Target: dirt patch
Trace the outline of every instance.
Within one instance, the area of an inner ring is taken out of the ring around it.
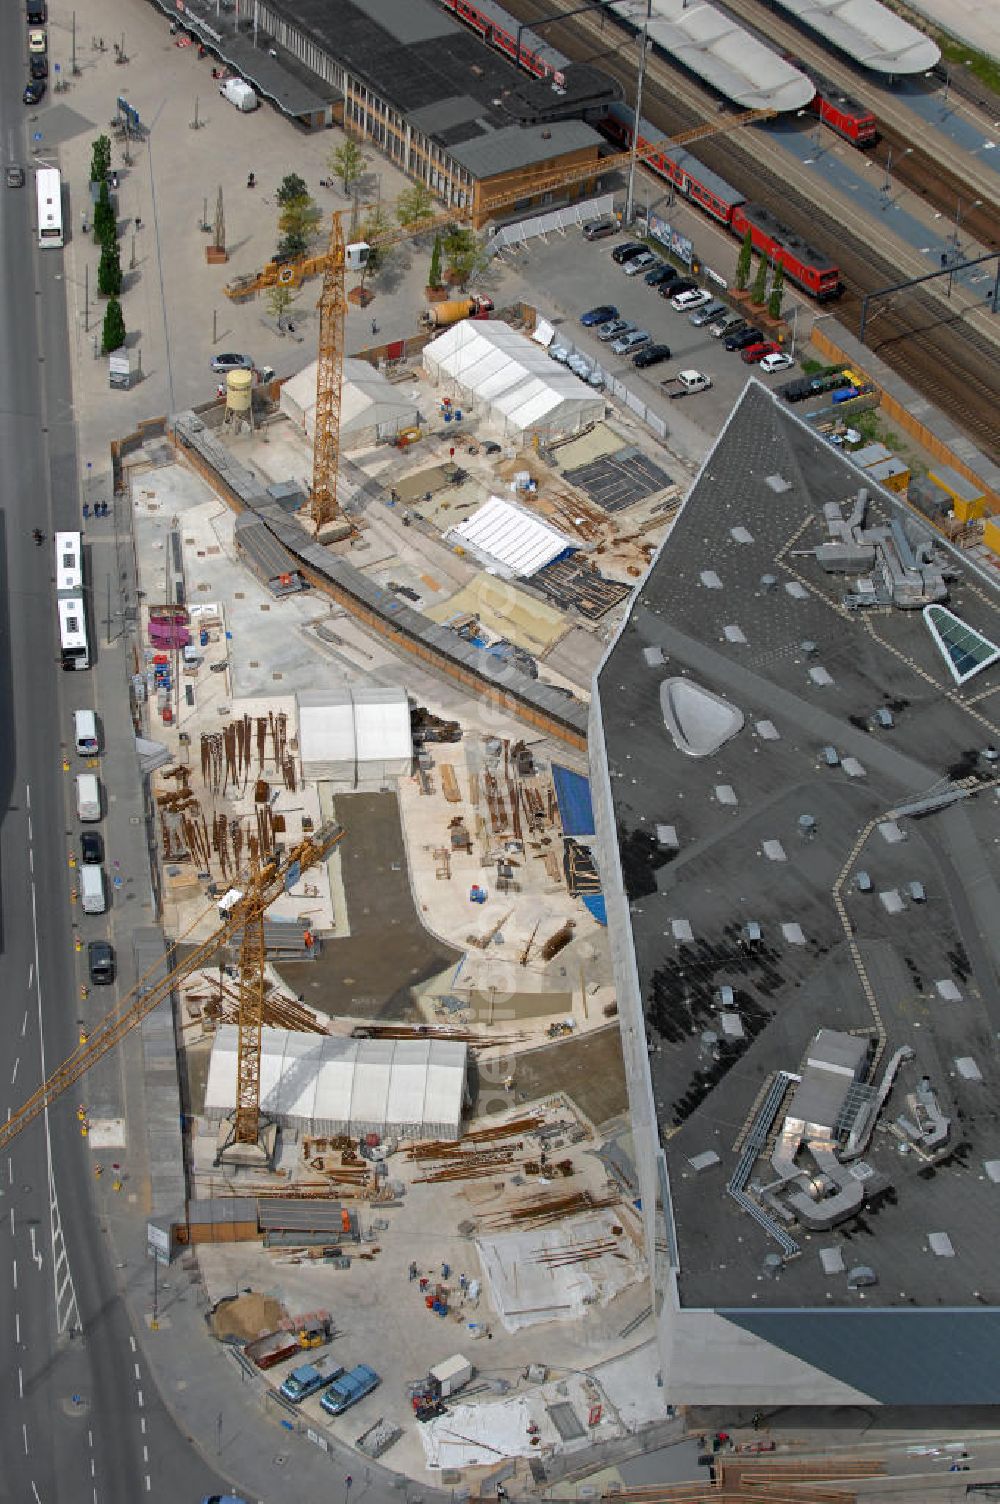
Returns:
[[[244,1341],[251,1341],[278,1328],[280,1321],[288,1315],[279,1301],[254,1293],[221,1303],[212,1316],[211,1324],[214,1335],[221,1339],[234,1337]]]

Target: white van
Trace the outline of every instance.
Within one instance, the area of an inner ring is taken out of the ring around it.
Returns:
[[[249,112],[254,110],[258,107],[259,101],[254,89],[242,79],[232,78],[224,81],[220,88],[220,94],[242,112]]]
[[[76,751],[79,756],[88,757],[97,755],[100,750],[97,732],[96,716],[93,711],[87,709],[74,711],[74,735]]]
[[[76,776],[76,792],[77,814],[80,822],[94,822],[101,820],[101,797],[99,780],[95,774],[81,774]]]
[[[100,914],[105,912],[106,906],[104,874],[101,865],[84,864],[79,867],[79,892],[83,911],[88,914]]]

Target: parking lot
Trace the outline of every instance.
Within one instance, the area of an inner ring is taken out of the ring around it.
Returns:
[[[542,313],[551,313],[556,332],[555,345],[569,346],[625,384],[667,420],[671,446],[693,460],[702,458],[747,382],[758,368],[744,364],[738,352],[725,351],[723,340],[713,338],[707,327],[693,327],[688,313],[675,311],[654,287],[646,285],[643,274],[630,276],[613,259],[614,248],[632,238],[622,234],[590,243],[577,231],[533,243],[521,277],[532,286]],[[599,339],[597,329],[581,326],[580,316],[601,303],[615,306],[620,316],[650,334],[652,342],[666,344],[672,350],[670,359],[644,370],[635,367],[630,356],[617,354]],[[692,368],[712,378],[711,389],[672,401],[669,394],[677,389],[676,374]],[[797,374],[798,365],[770,377],[759,378],[773,387]],[[800,334],[810,321],[799,317]],[[717,301],[726,303],[725,293],[716,293]],[[732,261],[739,248],[733,242]]]

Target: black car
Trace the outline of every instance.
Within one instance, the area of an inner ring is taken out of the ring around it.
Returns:
[[[741,350],[753,344],[761,342],[764,338],[763,331],[750,327],[731,335],[724,340],[726,351],[734,351]]]
[[[612,256],[616,264],[621,265],[648,249],[642,244],[635,242],[627,242],[613,249]]]
[[[102,837],[99,832],[93,831],[81,832],[81,857],[84,864],[90,865],[103,863],[104,858],[104,850]]]
[[[682,277],[675,281],[662,284],[658,290],[661,297],[672,298],[685,292],[697,289],[698,285],[696,281],[689,278]]]
[[[37,105],[44,95],[46,87],[44,80],[34,79],[29,79],[23,93],[23,103],[30,106]]]
[[[115,951],[109,941],[89,941],[88,948],[88,967],[91,983],[95,985],[108,985],[114,982],[116,973]]]
[[[633,360],[634,367],[642,369],[652,366],[670,358],[671,352],[669,347],[664,344],[651,344],[636,354]]]
[[[673,268],[664,264],[660,264],[646,272],[643,281],[650,286],[658,286],[664,283],[680,279],[680,273]]]
[[[29,68],[30,78],[35,81],[47,78],[48,74],[48,66],[47,57],[43,54],[34,53],[29,58]]]

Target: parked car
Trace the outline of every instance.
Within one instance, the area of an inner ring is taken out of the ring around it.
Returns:
[[[613,305],[599,305],[584,313],[579,320],[584,327],[591,327],[603,324],[619,317],[618,309]]]
[[[550,358],[561,364],[568,364],[573,352],[570,348],[561,344],[555,343],[550,345],[547,352]]]
[[[630,259],[646,251],[646,247],[639,242],[626,242],[612,250],[612,257],[616,264],[622,265]]]
[[[18,188],[24,186],[25,178],[24,168],[16,164],[9,164],[6,168],[6,186],[10,188]]]
[[[88,969],[91,983],[95,985],[109,985],[114,982],[116,970],[114,947],[108,942],[99,940],[88,942]]]
[[[738,315],[732,315],[713,325],[710,330],[711,335],[716,338],[726,338],[741,332],[748,327],[745,319]]]
[[[671,305],[675,311],[685,312],[698,308],[711,301],[711,296],[707,291],[695,287],[683,292],[678,292],[671,300]]]
[[[757,363],[767,356],[780,353],[780,347],[775,341],[764,341],[754,343],[742,349],[741,358],[744,363],[751,364]]]
[[[253,362],[251,358],[245,355],[231,352],[213,355],[210,362],[211,371],[218,373],[224,373],[235,369],[253,370]]]
[[[657,265],[646,270],[643,279],[646,284],[653,287],[658,286],[665,282],[676,280],[680,274],[673,268],[659,261]]]
[[[47,78],[48,74],[48,66],[47,57],[43,54],[31,54],[29,58],[29,75],[31,79],[38,80]]]
[[[634,276],[653,267],[658,258],[651,252],[643,250],[638,256],[632,257],[625,263],[623,269],[626,276]]]
[[[320,1402],[322,1409],[332,1415],[339,1415],[373,1391],[381,1383],[378,1374],[366,1364],[359,1364],[344,1374],[326,1389]]]
[[[46,85],[44,80],[29,79],[23,92],[23,103],[30,106],[37,105],[43,97],[46,89]]]
[[[675,398],[697,393],[712,386],[711,378],[704,374],[692,369],[679,372],[676,378],[677,390],[671,392],[670,397]]]
[[[752,327],[747,327],[725,339],[725,348],[729,351],[741,350],[763,339],[763,331]]]
[[[708,303],[697,309],[690,316],[689,321],[693,327],[702,327],[710,324],[719,319],[724,319],[728,311],[725,305],[711,300]]]
[[[666,344],[655,343],[647,345],[634,356],[633,364],[640,369],[645,369],[669,359],[671,354],[670,348]]]
[[[81,859],[84,864],[100,864],[104,859],[104,852],[103,839],[98,831],[86,831],[81,833]]]
[[[645,331],[634,330],[625,334],[612,344],[613,352],[620,355],[629,355],[651,341],[651,335]]]
[[[617,219],[611,216],[606,216],[585,222],[582,226],[582,231],[585,239],[594,240],[616,234],[620,227]]]
[[[598,328],[598,338],[603,342],[610,342],[619,338],[635,329],[635,324],[625,319],[616,319]]]
[[[697,284],[693,279],[682,277],[675,282],[661,284],[659,288],[660,297],[671,299],[677,295],[697,288]]]
[[[38,54],[47,52],[47,36],[45,31],[41,29],[33,29],[28,31],[28,50],[29,54],[35,53]]]
[[[764,356],[760,362],[760,369],[763,374],[771,374],[788,368],[794,365],[794,358],[789,354],[783,351],[778,351]]]

